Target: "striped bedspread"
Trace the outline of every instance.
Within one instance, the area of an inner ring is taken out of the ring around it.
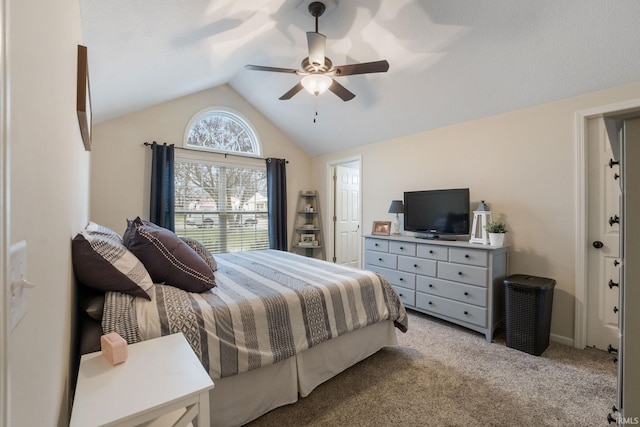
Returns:
[[[219,270],[215,273],[216,287],[205,293],[188,293],[172,286],[156,284],[151,301],[116,292],[107,293],[103,318],[104,333],[116,331],[130,343],[174,333],[182,332],[205,367],[214,379],[238,374],[283,360],[329,339],[383,320],[393,320],[398,328],[404,332],[408,327],[405,309],[394,290],[383,277],[373,273],[281,251],[266,250],[215,255]]]

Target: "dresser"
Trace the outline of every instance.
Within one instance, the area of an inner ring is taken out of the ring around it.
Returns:
[[[508,246],[496,247],[486,245],[472,244],[467,241],[444,241],[419,239],[411,236],[365,236],[365,268],[378,273],[385,277],[394,288],[407,308],[422,312],[457,324],[484,334],[487,340],[491,342],[496,329],[504,319],[504,278],[508,275],[509,253]]]

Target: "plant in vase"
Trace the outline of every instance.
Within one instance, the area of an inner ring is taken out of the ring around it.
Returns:
[[[505,223],[497,221],[492,221],[487,224],[485,228],[489,236],[489,244],[492,246],[502,246],[504,243],[504,239],[505,235],[508,231]]]

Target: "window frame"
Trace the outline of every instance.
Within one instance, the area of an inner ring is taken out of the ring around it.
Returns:
[[[212,106],[200,110],[195,114],[191,118],[187,124],[183,137],[182,144],[182,148],[187,150],[222,154],[226,154],[251,158],[261,158],[262,154],[261,143],[259,136],[255,129],[248,119],[240,113],[230,108],[222,106]],[[219,114],[235,121],[238,125],[242,127],[249,136],[254,152],[250,153],[237,151],[195,146],[187,144],[188,137],[194,125],[207,116],[213,114]]]
[[[174,161],[179,162],[199,163],[215,167],[241,168],[261,170],[266,172],[266,166],[264,158],[261,157],[261,145],[259,137],[251,123],[241,114],[229,108],[225,107],[214,106],[202,109],[192,116],[187,125],[185,131],[181,150],[176,150]],[[212,113],[215,114],[220,114],[232,119],[247,132],[250,138],[254,153],[250,153],[204,147],[200,147],[187,144],[187,140],[192,128],[196,123]],[[268,221],[267,223],[267,237],[268,235]]]

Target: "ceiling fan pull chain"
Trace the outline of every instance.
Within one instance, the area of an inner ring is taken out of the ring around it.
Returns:
[[[317,107],[317,97],[318,96],[314,97],[314,113],[313,122],[315,125],[317,118],[318,114]]]

